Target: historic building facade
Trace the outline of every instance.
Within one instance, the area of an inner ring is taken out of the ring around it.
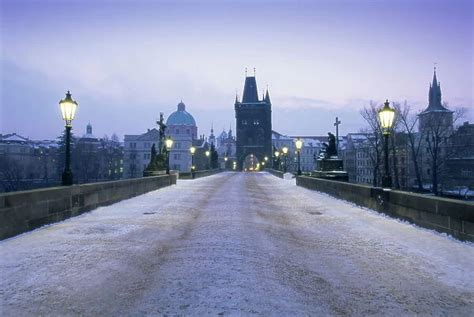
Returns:
[[[237,95],[235,100],[236,134],[236,159],[238,169],[242,169],[244,161],[251,156],[256,158],[258,162],[262,162],[265,156],[271,157],[272,151],[272,133],[271,110],[271,103],[268,89],[265,95],[260,100],[258,94],[256,80],[255,76],[246,76],[242,100],[239,101]]]
[[[177,106],[177,110],[169,115],[166,121],[166,126],[165,135],[170,137],[174,140],[170,155],[170,168],[174,170],[189,172],[191,168],[191,159],[190,148],[192,144],[202,147],[202,140],[197,138],[197,126],[194,118],[190,113],[186,111],[186,105],[181,101]],[[149,130],[145,133],[140,135],[125,135],[124,140],[124,178],[128,178],[143,177],[143,172],[150,162],[151,156],[151,149],[154,144],[158,151],[159,131],[154,128]]]
[[[190,148],[193,144],[193,140],[197,139],[197,126],[194,118],[190,113],[186,111],[186,105],[181,101],[177,106],[177,110],[168,117],[166,123],[167,126],[165,134],[174,140],[173,147],[170,153],[170,169],[186,172],[191,171],[191,159]]]

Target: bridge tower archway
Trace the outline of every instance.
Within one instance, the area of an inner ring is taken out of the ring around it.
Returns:
[[[260,167],[260,161],[257,156],[253,154],[248,154],[242,161],[242,171],[252,172],[253,171],[258,171]]]

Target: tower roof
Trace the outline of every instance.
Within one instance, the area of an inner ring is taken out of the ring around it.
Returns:
[[[428,106],[425,110],[424,112],[435,111],[451,111],[442,106],[441,91],[440,84],[437,80],[436,72],[436,68],[435,66],[434,70],[432,83],[430,84],[429,93],[429,102]]]
[[[247,76],[245,82],[244,90],[243,92],[242,103],[250,103],[259,102],[258,97],[256,80],[255,76]]]
[[[265,101],[269,104],[271,104],[269,93],[268,88],[267,88],[265,96]]]

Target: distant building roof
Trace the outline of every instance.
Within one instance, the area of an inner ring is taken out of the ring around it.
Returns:
[[[29,140],[29,139],[16,134],[17,133],[11,133],[13,134],[9,134],[2,136],[1,141],[10,142],[28,142]]]

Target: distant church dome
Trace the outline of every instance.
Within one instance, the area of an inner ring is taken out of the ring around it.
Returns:
[[[166,122],[167,126],[181,125],[196,126],[196,124],[195,120],[192,115],[185,110],[185,104],[181,101],[177,106],[177,111],[173,112],[168,118]]]

